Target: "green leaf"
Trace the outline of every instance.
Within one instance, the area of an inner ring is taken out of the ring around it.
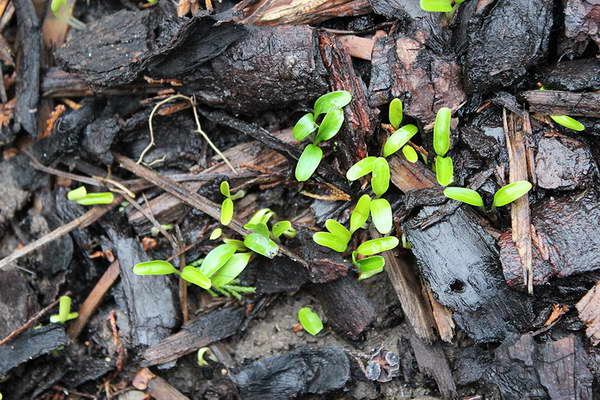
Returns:
[[[261,223],[253,224],[247,224],[246,223],[245,228],[253,231],[259,234],[268,238],[270,237],[270,234],[269,229],[266,223],[260,222]]]
[[[466,188],[456,187],[446,187],[443,192],[445,196],[451,199],[463,202],[474,206],[483,207],[484,203],[479,193],[474,190]]]
[[[531,190],[532,186],[531,182],[525,181],[517,181],[504,186],[497,191],[494,195],[493,204],[494,207],[498,207],[503,206],[512,202],[516,200],[524,195]]]
[[[220,222],[224,225],[228,225],[231,221],[233,217],[234,209],[234,204],[232,200],[228,196],[223,202],[221,206]]]
[[[380,256],[373,256],[363,259],[357,260],[356,265],[359,271],[359,275],[358,280],[362,280],[367,279],[383,271],[385,265],[385,261],[384,257]]]
[[[577,131],[581,131],[585,130],[585,126],[574,118],[564,115],[550,115],[551,119],[555,121],[558,124],[566,128]]]
[[[382,157],[378,157],[375,161],[373,167],[371,183],[372,189],[377,196],[381,196],[386,193],[389,187],[390,179],[390,172],[389,165],[386,159]]]
[[[188,265],[184,267],[183,271],[181,273],[181,278],[191,283],[201,287],[204,289],[210,289],[212,285],[211,280],[202,273],[200,269]]]
[[[402,147],[402,152],[404,156],[409,162],[414,163],[418,161],[418,155],[417,153],[412,146],[408,145],[404,145],[406,146]]]
[[[356,252],[361,255],[368,256],[376,254],[393,249],[399,244],[399,239],[393,236],[388,236],[370,240],[365,242],[364,242],[357,248]]]
[[[396,129],[398,129],[403,119],[403,104],[401,100],[395,97],[390,103],[389,108],[389,120],[391,125]]]
[[[209,240],[215,240],[219,238],[222,234],[222,229],[220,228],[215,228],[211,233]]]
[[[69,314],[71,310],[72,299],[68,296],[61,296],[59,300],[59,311],[58,315],[59,319],[61,322],[65,322],[68,320]]]
[[[296,232],[292,225],[290,221],[281,221],[273,225],[272,231],[274,238],[278,238],[282,235],[284,235],[288,237],[294,237],[296,234]]]
[[[77,312],[71,312],[67,315],[69,316],[64,321],[59,318],[61,317],[57,314],[50,316],[50,322],[53,323],[64,323],[70,320],[75,319],[79,316],[79,313]],[[0,397],[0,400],[2,399],[1,395]]]
[[[334,91],[321,96],[315,102],[313,110],[315,118],[319,116],[320,114],[327,113],[332,110],[340,109],[349,104],[352,99],[352,95],[346,91]]]
[[[318,314],[314,312],[311,308],[307,307],[302,307],[298,312],[298,320],[306,332],[314,336],[318,334],[323,328],[323,324]]]
[[[321,161],[323,154],[322,149],[317,146],[313,144],[308,144],[301,155],[296,166],[295,172],[295,176],[298,181],[301,182],[307,181],[313,174],[319,165]]]
[[[231,197],[230,191],[230,187],[228,182],[226,181],[222,181],[220,184],[220,191],[222,195],[228,198]]]
[[[451,115],[451,111],[448,107],[443,107],[438,110],[435,121],[434,127],[433,142],[433,146],[435,151],[438,156],[445,156],[448,151],[450,147],[450,133]]]
[[[79,204],[84,205],[111,204],[113,202],[114,196],[112,192],[101,192],[99,193],[89,193],[84,197],[75,201]]]
[[[348,243],[341,238],[331,233],[327,232],[318,232],[313,235],[313,241],[320,245],[331,249],[337,252],[342,253],[346,251]]]
[[[293,136],[297,141],[301,141],[308,137],[308,136],[318,128],[318,126],[315,122],[314,117],[312,113],[308,113],[298,120],[294,127],[292,132]]]
[[[350,232],[353,233],[360,228],[365,224],[370,214],[370,208],[371,199],[369,195],[363,194],[359,199],[354,209],[351,214],[350,221]]]
[[[371,216],[373,223],[378,231],[382,234],[386,234],[391,232],[393,223],[392,211],[389,202],[385,199],[373,199],[370,204],[370,210]]]
[[[133,272],[137,275],[163,275],[175,273],[179,273],[172,264],[166,261],[160,260],[154,260],[135,264],[133,268]]]
[[[453,8],[450,0],[420,0],[420,6],[423,10],[431,12],[452,12]]]
[[[267,208],[262,208],[264,209],[260,209],[256,212],[254,214],[250,219],[246,225],[244,225],[244,228],[249,229],[248,226],[257,224],[262,223],[267,223],[271,217],[275,214],[271,209]]]
[[[377,157],[369,156],[364,158],[356,163],[347,171],[346,176],[348,180],[353,181],[372,172],[374,163]]]
[[[333,110],[328,112],[325,116],[319,127],[319,129],[314,141],[315,145],[325,141],[329,140],[335,136],[339,131],[344,121],[344,111],[337,109],[339,110]]]
[[[257,233],[251,233],[244,238],[244,245],[251,250],[266,257],[273,259],[277,254],[279,248],[277,244],[269,238]]]
[[[334,219],[329,219],[325,221],[325,225],[328,231],[337,237],[338,237],[344,241],[347,242],[351,239],[351,234],[349,230]]]
[[[87,191],[85,187],[86,186],[81,186],[77,188],[68,192],[67,195],[68,200],[72,201],[76,201],[86,196],[87,195]]]
[[[216,274],[211,278],[213,286],[218,287],[229,284],[232,281],[238,277],[248,264],[253,253],[246,252],[248,253],[240,253],[234,254],[226,264],[222,268],[218,270]]]
[[[225,244],[229,244],[235,246],[236,248],[236,250],[246,250],[246,246],[245,246],[243,241],[237,240],[236,239],[224,238],[223,241]]]
[[[383,152],[383,156],[387,157],[393,154],[407,144],[410,139],[418,132],[418,128],[414,125],[410,124],[402,127],[394,132],[386,141],[384,145]]]
[[[239,191],[229,197],[233,200],[237,200],[243,198],[246,194],[247,193],[243,190],[239,190]]]
[[[237,251],[237,246],[232,244],[223,244],[218,246],[213,249],[207,254],[200,267],[200,271],[208,278],[211,278],[233,255]]]
[[[451,157],[446,157],[436,156],[435,161],[436,179],[441,186],[446,186],[452,183],[454,179],[453,172],[453,162]]]
[[[58,17],[60,13],[60,11],[62,7],[67,5],[67,1],[65,0],[52,0],[50,8],[54,15]]]

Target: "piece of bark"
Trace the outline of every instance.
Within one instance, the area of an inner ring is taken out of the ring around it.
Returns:
[[[528,194],[526,193],[511,204],[511,212],[512,239],[515,244],[523,266],[523,281],[527,282],[527,288],[528,294],[533,295],[532,245],[531,241],[530,228],[531,220]],[[520,181],[528,181],[527,164],[527,153],[525,145],[525,131],[531,134],[531,129],[528,114],[523,114],[522,129],[517,128],[516,116],[512,114],[507,122],[506,111],[503,110],[505,134],[509,158],[509,183]]]
[[[0,271],[0,286],[3,290],[0,290],[0,338],[2,338],[25,323],[31,315],[40,308],[33,291],[23,276],[18,272],[16,268],[11,268],[6,270]]]
[[[215,21],[210,18],[179,19],[162,12],[160,7],[155,7],[150,10],[122,10],[99,19],[87,25],[86,29],[72,32],[68,41],[54,53],[61,68],[68,71],[77,72],[86,82],[94,87],[107,87],[131,83],[145,70],[150,77],[159,79],[164,77],[173,78],[186,75],[201,64],[219,55],[231,44],[244,35],[245,29],[230,23],[226,23],[215,26]],[[94,48],[89,48],[88,43],[95,43]]]
[[[539,79],[546,89],[569,91],[591,91],[600,90],[600,61],[592,58],[581,59],[569,61],[562,61],[555,65],[544,68],[539,74]]]
[[[485,342],[501,340],[510,332],[514,332],[529,325],[532,316],[531,301],[525,297],[508,289],[498,271],[497,261],[498,257],[493,239],[479,224],[471,214],[460,208],[436,224],[422,230],[415,226],[409,220],[403,224],[403,229],[413,246],[413,252],[422,275],[440,303],[454,311],[453,319],[475,342]],[[400,157],[393,157],[389,160],[392,183],[404,191],[413,189],[414,176],[420,177],[418,184],[431,186],[435,185],[434,176],[421,164],[410,164]],[[435,213],[437,207],[427,206],[420,211],[417,218],[426,219]]]
[[[142,366],[150,366],[165,363],[177,359],[198,349],[236,334],[241,327],[245,319],[245,314],[243,310],[239,308],[223,308],[198,317],[190,321],[182,327],[181,331],[167,338],[161,342],[145,350],[142,355]]]
[[[181,392],[167,382],[167,381],[151,372],[148,368],[142,368],[136,375],[133,380],[133,386],[137,389],[144,391],[153,398],[157,400],[189,400],[189,398],[181,393]]]
[[[256,28],[242,40],[232,45],[222,54],[197,68],[195,72],[183,77],[186,92],[196,95],[199,102],[218,108],[223,108],[234,114],[255,115],[268,111],[281,110],[288,112],[297,104],[310,105],[319,96],[327,92],[328,88],[325,78],[326,72],[323,67],[318,51],[316,31],[305,25],[284,25],[286,26]],[[269,71],[269,78],[265,80],[264,71]]]
[[[534,286],[545,283],[552,277],[561,278],[600,269],[600,259],[598,255],[600,248],[600,195],[594,189],[590,189],[578,195],[571,194],[544,200],[532,207],[532,222],[536,232],[533,236],[534,274]],[[505,278],[509,285],[518,287],[522,285],[522,280],[520,276],[521,264],[515,256],[514,243],[503,237],[500,243],[500,258]]]
[[[320,349],[301,347],[295,351],[259,360],[231,373],[231,378],[239,388],[241,398],[248,400],[279,399],[295,398],[303,395],[310,394],[322,395],[331,391],[341,389],[350,378],[350,363],[348,357],[342,348],[336,347],[327,347]]]
[[[462,53],[462,73],[467,91],[485,93],[494,89],[512,87],[525,83],[528,71],[544,62],[550,51],[550,40],[554,17],[554,2],[550,0],[513,0],[513,1],[497,3],[489,1],[468,2],[461,7],[459,28],[455,30],[455,40],[457,48],[465,49]]]
[[[33,139],[38,137],[37,112],[39,97],[40,75],[42,51],[42,43],[40,25],[32,0],[15,0],[16,11],[17,17],[19,22],[17,26],[18,32],[18,37],[17,41],[20,45],[20,50],[17,54],[17,76],[16,85],[17,101],[15,109],[15,121],[22,126],[24,130],[28,132]]]
[[[62,324],[51,324],[41,328],[31,330],[27,332],[8,343],[0,346],[0,375],[5,375],[14,368],[30,360],[50,352],[57,348],[68,344],[68,338]]]
[[[372,107],[380,106],[388,103],[394,98],[400,98],[403,102],[405,115],[416,118],[425,126],[434,121],[437,110],[442,107],[446,107],[456,110],[466,99],[460,79],[460,67],[452,55],[441,55],[431,49],[429,45],[432,34],[427,25],[417,24],[409,34],[398,33],[394,35],[388,35],[379,31],[375,36],[375,43],[373,48],[371,77],[369,87],[369,102]]]
[[[241,22],[249,24],[274,26],[288,24],[311,24],[324,21],[333,18],[355,16],[367,14],[372,11],[367,0],[261,0],[257,2],[240,2],[234,9],[243,15]]]
[[[87,323],[92,314],[94,313],[101,302],[104,296],[116,281],[120,274],[119,262],[115,261],[108,267],[100,279],[81,306],[78,311],[79,315],[77,319],[71,323],[67,331],[69,337],[73,342],[77,338]]]
[[[178,312],[175,302],[174,290],[170,284],[167,276],[138,276],[133,271],[133,265],[150,260],[139,241],[129,236],[129,230],[122,226],[113,225],[109,220],[101,222],[112,243],[112,247],[104,250],[111,250],[118,259],[130,326],[133,332],[129,340],[133,346],[153,346],[169,335],[178,322],[177,318]]]
[[[346,148],[354,150],[347,152],[340,152],[336,153],[340,162],[342,170],[346,170],[360,160],[367,156],[366,138],[370,136],[376,128],[378,112],[369,106],[366,86],[360,77],[355,73],[351,58],[346,49],[334,35],[323,31],[319,36],[319,47],[324,64],[330,75],[331,90],[346,90],[352,94],[352,102],[344,108],[345,123],[335,140],[340,142]]]
[[[344,35],[342,36],[338,36],[338,39],[341,43],[347,50],[351,57],[353,57],[369,61],[371,61],[372,54],[374,42],[374,39],[366,37],[362,37],[354,35]]]
[[[363,288],[353,276],[347,276],[323,285],[317,285],[312,288],[312,293],[318,300],[321,305],[329,323],[334,329],[337,332],[352,340],[358,340],[365,331],[375,320],[377,316],[373,305],[366,295]]]
[[[521,96],[529,103],[529,111],[549,115],[564,115],[575,116],[600,117],[600,94],[589,92],[578,93],[562,91],[548,90],[532,90],[521,93]]]
[[[433,377],[441,394],[445,398],[453,398],[456,394],[456,385],[446,356],[440,344],[439,343],[431,344],[424,343],[417,335],[410,335],[410,343],[420,370],[429,374]]]
[[[594,41],[600,47],[600,5],[596,2],[592,0],[567,0],[564,12],[565,36],[578,41],[585,41],[589,38]]]
[[[93,88],[83,79],[76,73],[68,72],[56,67],[48,69],[42,78],[41,87],[42,96],[54,98],[95,96],[97,94],[101,94],[105,96],[118,96],[149,95],[156,94],[171,87],[168,83],[163,84],[141,83],[135,83],[123,85],[119,85],[109,88]]]
[[[599,282],[586,293],[586,295],[579,300],[576,305],[579,314],[579,318],[586,324],[586,334],[593,345],[598,345],[600,342],[600,282]]]
[[[597,174],[597,170],[595,162],[589,146],[580,140],[566,136],[555,135],[557,136],[544,136],[539,140],[537,148],[537,153],[535,157],[535,169],[538,186],[545,189],[560,190],[565,190],[584,189]]]
[[[410,264],[403,258],[399,256],[397,251],[392,250],[382,253],[385,260],[385,270],[391,283],[397,295],[404,314],[409,321],[412,328],[417,337],[427,343],[433,343],[437,338],[433,328],[435,324],[432,311],[431,305],[428,300],[424,297],[421,284],[417,275]],[[371,231],[372,235],[376,232]]]

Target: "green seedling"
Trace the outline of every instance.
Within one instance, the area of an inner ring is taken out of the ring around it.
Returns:
[[[492,209],[506,205],[518,199],[531,190],[532,184],[527,181],[518,181],[504,186],[497,191],[494,195],[493,201],[491,209]],[[483,210],[486,211],[485,205],[481,196],[476,191],[467,188],[453,187],[448,187],[444,189],[444,195],[449,198],[455,200],[479,207]]]
[[[221,228],[217,228],[212,231],[210,237],[209,235],[209,240],[215,240],[221,237],[222,235],[222,230]]]
[[[431,12],[439,12],[450,13],[454,11],[458,6],[464,2],[464,0],[420,0],[420,6],[423,10]]]
[[[335,91],[324,95],[318,98],[315,103],[313,108],[313,112],[306,114],[297,122],[292,131],[293,137],[300,142],[306,139],[311,139],[311,143],[305,147],[299,159],[295,169],[295,177],[299,182],[303,182],[309,179],[314,173],[318,167],[323,157],[323,151],[318,145],[322,142],[332,139],[339,131],[344,121],[344,114],[342,108],[346,106],[351,101],[352,97],[350,93],[346,91]],[[320,123],[317,122],[321,114],[325,114]]]
[[[474,190],[466,188],[456,187],[446,187],[443,192],[445,196],[451,199],[475,206],[483,208],[484,204],[483,200],[479,193]]]
[[[493,207],[498,207],[503,206],[512,202],[516,200],[524,195],[530,191],[532,187],[531,183],[527,181],[517,181],[504,186],[497,191],[494,195],[493,202]]]
[[[290,221],[280,221],[273,225],[272,232],[274,238],[277,239],[282,235],[288,238],[293,238],[297,235],[297,231],[293,227]]]
[[[211,353],[209,348],[207,347],[203,347],[198,350],[197,355],[197,362],[200,367],[205,367],[209,365],[207,361],[205,359],[206,354],[211,360],[216,361]]]
[[[50,6],[52,12],[55,17],[63,22],[76,29],[82,30],[86,28],[85,24],[77,19],[72,15],[72,10],[74,6],[75,0],[70,1],[68,0],[52,0]]]
[[[359,280],[367,279],[383,271],[385,264],[385,259],[381,256],[376,256],[376,254],[395,248],[399,242],[397,238],[393,237],[383,237],[363,242],[352,254],[352,259],[353,263],[357,268],[359,272]],[[362,256],[363,258],[358,258]]]
[[[59,300],[59,313],[51,316],[49,321],[52,323],[65,323],[70,320],[75,319],[80,315],[76,312],[71,312],[72,299],[68,296],[61,296]]]
[[[244,238],[244,245],[249,249],[255,252],[268,258],[273,258],[277,255],[278,251],[278,245],[267,236],[256,232],[248,235]]]
[[[453,172],[453,161],[451,157],[446,157],[436,156],[435,161],[435,165],[436,179],[438,183],[442,186],[447,186],[452,183],[454,179]]]
[[[301,325],[305,331],[314,336],[323,330],[323,324],[318,314],[309,307],[302,307],[298,312],[298,320]]]
[[[369,195],[366,194],[361,196],[350,216],[350,232],[353,233],[364,226],[368,219],[370,214],[370,207],[371,199]]]
[[[351,232],[338,222],[332,219],[328,219],[325,224],[328,232],[318,232],[313,235],[313,240],[320,245],[341,253],[345,252],[351,237]]]
[[[355,261],[354,264],[357,268],[359,272],[358,280],[362,280],[367,279],[383,271],[385,265],[385,261],[384,257],[380,256],[373,256],[361,259]]]
[[[585,127],[582,123],[571,117],[566,115],[550,115],[550,118],[560,125],[566,128],[577,131],[584,131]]]
[[[221,206],[220,223],[226,226],[230,223],[233,217],[234,211],[234,205],[233,201],[241,198],[245,195],[245,191],[239,191],[233,195],[231,195],[229,183],[227,181],[223,181],[220,185],[220,192],[225,198]]]
[[[395,98],[390,102],[389,109],[389,120],[392,127],[396,130],[385,142],[383,150],[383,156],[387,157],[401,149],[403,154],[409,161],[414,163],[417,160],[416,153],[412,147],[406,143],[417,133],[418,129],[416,126],[411,124],[400,127],[400,125],[403,119],[403,105],[400,99]]]
[[[86,186],[81,186],[76,189],[72,190],[67,193],[67,199],[71,201],[75,201],[79,200],[83,198],[87,195],[87,191],[85,187]]]
[[[451,110],[445,107],[441,107],[437,112],[435,121],[434,125],[433,144],[434,150],[438,156],[444,157],[448,151],[450,147],[450,136],[451,114]]]
[[[558,124],[568,129],[579,131],[585,131],[585,126],[581,123],[575,119],[569,116],[565,115],[550,115],[551,119]],[[546,90],[544,86],[540,86],[538,90]]]
[[[376,229],[382,234],[386,234],[390,233],[392,229],[393,221],[391,206],[387,200],[382,198],[371,200],[369,207],[370,211],[371,217]]]
[[[160,260],[139,263],[134,266],[133,272],[138,275],[160,275],[175,274],[180,276],[184,280],[207,290],[211,295],[215,295],[214,290],[229,297],[232,296],[241,301],[241,294],[254,293],[256,288],[234,285],[240,282],[236,278],[241,274],[248,264],[253,253],[234,253],[241,248],[237,244],[225,243],[210,251],[204,259],[198,260],[186,266],[179,272],[173,265],[166,261]]]
[[[83,205],[90,205],[111,204],[114,200],[114,196],[112,192],[102,192],[100,193],[89,193],[85,196],[76,200],[77,203]]]

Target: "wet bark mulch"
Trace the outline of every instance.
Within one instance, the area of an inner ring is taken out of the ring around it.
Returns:
[[[86,25],[77,30],[53,15],[48,3],[35,0],[0,0],[0,150],[0,392],[3,399],[367,399],[600,399],[600,190],[600,119],[599,4],[590,0],[467,0],[451,14],[425,12],[416,0],[201,0],[159,1],[155,4],[119,0],[66,2],[69,15]],[[423,156],[414,165],[399,155],[389,157],[394,234],[406,245],[384,253],[385,271],[361,282],[349,254],[361,242],[379,236],[372,226],[358,231],[343,255],[317,245],[311,238],[331,218],[346,224],[357,198],[368,191],[367,181],[348,182],[346,169],[368,155],[378,155],[388,135],[388,105],[394,97],[403,100],[404,121],[420,128],[412,143]],[[235,219],[224,231],[225,237],[241,239],[243,225],[256,210],[270,207],[278,220],[290,220],[299,234],[282,240],[275,258],[255,256],[240,277],[240,284],[257,288],[240,299],[215,296],[171,276],[137,276],[132,265],[149,260],[168,260],[179,268],[202,258],[220,242],[209,238],[219,224],[222,180],[247,194],[235,203]],[[322,145],[326,157],[309,182],[297,183],[293,172],[303,146],[291,138],[291,128],[320,95],[336,90],[348,90],[354,99],[344,110],[345,123],[336,138]],[[486,212],[445,198],[432,170],[432,128],[438,108],[453,110],[450,156],[454,163],[454,185],[475,189],[489,203],[499,187],[518,180],[530,180],[534,189],[511,205]],[[109,205],[83,206],[66,199],[67,192],[83,184],[91,191],[112,191],[116,199]],[[326,328],[315,337],[303,331],[297,320],[298,310],[308,305],[320,315]],[[66,324],[50,323],[60,297],[68,293],[79,316]],[[549,116],[573,116],[586,127],[581,133],[562,127]],[[199,130],[209,136],[231,164],[227,165],[205,140]],[[200,348],[208,348],[205,366],[196,359]]]

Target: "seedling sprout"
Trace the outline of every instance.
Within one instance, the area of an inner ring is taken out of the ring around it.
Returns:
[[[315,103],[313,108],[313,112],[306,114],[297,122],[292,131],[293,137],[300,142],[306,139],[311,139],[311,143],[305,147],[299,159],[295,169],[295,177],[299,182],[303,182],[309,179],[314,173],[318,167],[323,157],[323,151],[318,145],[322,142],[332,139],[339,131],[344,121],[344,114],[342,108],[346,106],[351,101],[352,97],[350,93],[346,91],[335,91],[326,94],[318,98]],[[322,113],[325,114],[319,125],[317,121]]]
[[[321,332],[323,328],[323,324],[318,314],[309,307],[302,307],[298,312],[298,320],[305,331],[314,336]]]
[[[50,318],[50,322],[55,323],[65,323],[70,320],[75,319],[80,315],[76,312],[71,312],[72,299],[68,296],[61,296],[59,300],[59,313],[51,316]]]

